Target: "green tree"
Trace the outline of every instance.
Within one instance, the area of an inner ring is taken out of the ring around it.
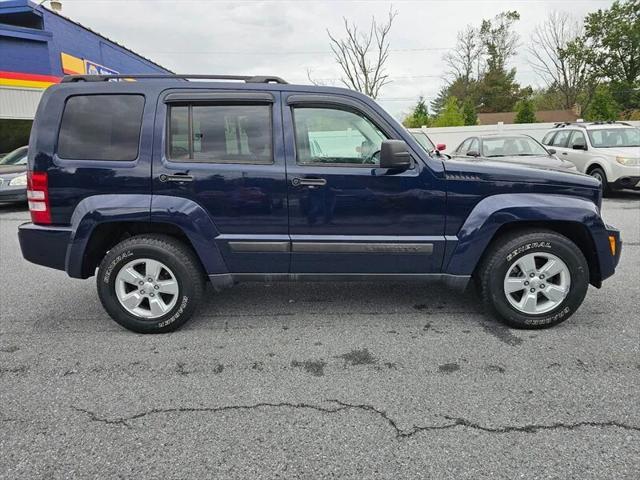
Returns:
[[[599,10],[588,15],[585,19],[585,38],[592,65],[601,79],[609,83],[611,94],[622,109],[626,110],[640,107],[640,0],[630,0],[624,1],[616,0],[608,10]],[[598,101],[602,102],[602,95]]]
[[[459,126],[463,126],[465,123],[463,114],[458,103],[458,99],[452,95],[446,101],[443,108],[439,114],[435,119],[432,126],[436,127]]]
[[[478,88],[478,93],[477,102],[483,106],[479,109],[483,112],[507,112],[512,111],[516,103],[521,97],[520,85],[515,81],[516,70],[507,71],[496,68],[490,68],[482,79]]]
[[[421,95],[418,101],[411,114],[408,115],[402,122],[405,127],[410,128],[418,128],[424,126],[428,126],[430,122],[430,118],[427,106],[424,99]]]
[[[464,125],[477,125],[478,121],[477,112],[473,102],[467,98],[463,103],[462,108],[462,112],[464,120]]]
[[[620,112],[620,108],[613,95],[610,89],[607,85],[599,85],[596,89],[591,102],[584,115],[585,119],[592,121],[610,121],[617,120]]]
[[[517,102],[515,107],[516,111],[515,123],[535,123],[537,122],[534,105],[533,101],[529,98],[523,98]]]

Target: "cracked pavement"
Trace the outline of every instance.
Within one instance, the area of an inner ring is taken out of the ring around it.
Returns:
[[[59,272],[28,264],[20,256],[15,229],[29,214],[13,207],[0,208],[0,478],[426,478],[477,479],[481,478],[640,479],[640,331],[637,302],[640,297],[640,195],[629,193],[604,201],[604,220],[620,228],[625,243],[619,272],[599,290],[590,288],[584,305],[570,320],[548,331],[511,331],[484,315],[474,295],[461,295],[436,286],[411,283],[386,284],[246,284],[210,297],[199,315],[178,332],[162,336],[142,336],[125,331],[107,317],[97,299],[94,280],[76,281]]]

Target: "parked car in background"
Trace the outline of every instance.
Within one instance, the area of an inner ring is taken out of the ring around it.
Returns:
[[[543,137],[542,143],[556,149],[559,155],[574,164],[580,172],[586,173],[601,181],[604,195],[610,194],[612,190],[627,189],[640,190],[640,129],[624,122],[559,123]]]
[[[27,158],[28,146],[23,146],[9,153],[0,159],[0,203],[13,202],[22,202],[26,201],[27,197],[26,193],[27,189]]]
[[[469,137],[462,142],[452,153],[452,157],[465,158],[487,158],[495,161],[513,163],[525,166],[565,171],[577,171],[576,167],[571,162],[557,158],[555,150],[546,148],[536,140],[528,135],[522,134],[518,135],[489,135]]]

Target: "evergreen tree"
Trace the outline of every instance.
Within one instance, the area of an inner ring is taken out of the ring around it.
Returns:
[[[459,106],[457,98],[452,96],[447,99],[441,112],[435,119],[433,123],[433,127],[462,126],[465,124],[463,114]]]
[[[529,98],[524,98],[516,103],[516,112],[515,123],[537,123],[533,101]]]
[[[467,98],[463,103],[462,108],[462,112],[464,119],[464,125],[478,125],[478,119],[476,109],[472,101]]]
[[[410,128],[418,128],[424,126],[428,126],[430,122],[428,108],[423,97],[421,95],[412,113],[405,118],[402,123],[405,127]]]
[[[614,98],[610,89],[607,85],[599,85],[596,89],[591,102],[585,113],[585,119],[592,121],[610,121],[617,120],[619,116],[620,108],[618,104]]]

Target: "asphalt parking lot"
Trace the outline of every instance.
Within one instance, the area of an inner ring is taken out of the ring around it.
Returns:
[[[125,331],[107,317],[98,301],[94,280],[72,280],[63,273],[28,264],[20,255],[16,232],[29,213],[12,207],[0,208],[0,477],[5,478],[452,478],[552,478],[565,479],[640,478],[640,196],[629,193],[604,202],[603,217],[621,229],[625,248],[618,273],[599,290],[591,287],[583,307],[570,320],[548,331],[518,331],[509,329],[484,316],[475,297],[421,284],[246,284],[210,297],[205,308],[179,332],[161,336],[142,336]]]

